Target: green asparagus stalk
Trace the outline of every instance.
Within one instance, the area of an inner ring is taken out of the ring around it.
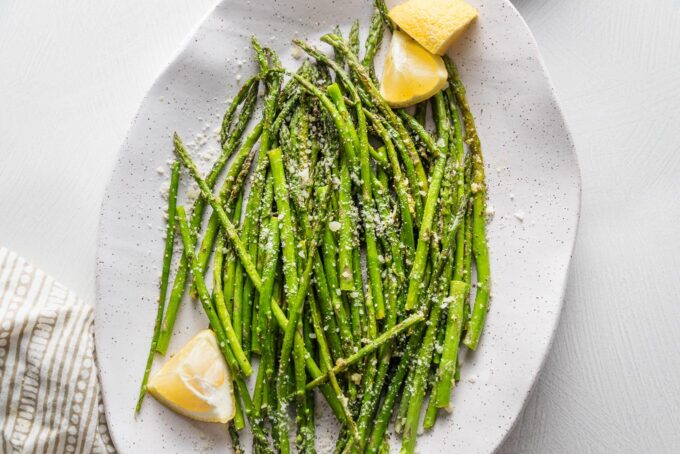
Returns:
[[[227,310],[233,319],[233,299],[234,281],[237,262],[234,257],[233,249],[229,246],[225,260],[227,263],[225,274],[223,281],[223,294]],[[232,215],[232,223],[239,224],[241,216],[243,199],[243,194],[242,192],[238,195]]]
[[[320,389],[334,413],[337,419],[342,423],[346,423],[344,412],[336,394],[328,385],[322,385]],[[275,299],[271,299],[271,305],[272,313],[280,328],[285,331],[288,326],[288,320],[283,311]],[[306,351],[305,356],[306,367],[309,374],[312,378],[317,378],[322,376],[323,372],[316,363],[310,353]],[[296,332],[295,337],[301,336],[299,332]],[[300,343],[294,343],[296,349]]]
[[[386,5],[384,0],[375,0],[375,4],[376,8],[379,13],[384,24],[390,31],[394,31],[394,26],[389,18],[388,9]]]
[[[281,234],[281,241],[283,264],[283,269],[285,280],[285,291],[287,299],[292,299],[297,293],[298,287],[297,256],[295,248],[296,244],[295,239],[295,232],[292,218],[292,214],[289,200],[288,189],[282,160],[281,149],[277,148],[268,152],[272,175],[277,208],[279,214]]]
[[[273,189],[273,180],[270,173],[266,179],[264,192],[260,209],[260,225],[261,223],[258,251],[258,258],[257,267],[263,278],[263,289],[265,284],[264,267],[272,248],[279,243],[278,238],[270,243],[271,237],[271,229],[273,228],[271,212],[274,198]],[[251,325],[254,331],[252,338],[252,352],[261,353],[261,338],[262,332],[258,332],[262,313],[259,308],[260,304],[261,291],[257,298],[258,305],[253,312],[252,317]],[[272,280],[272,287],[273,289],[274,280]],[[278,231],[278,223],[275,226]],[[262,304],[268,304],[268,302],[262,302]]]
[[[477,274],[477,278],[475,302],[471,316],[466,328],[466,334],[463,342],[469,349],[476,350],[487,314],[490,294],[490,270],[488,250],[486,239],[486,188],[483,159],[480,141],[477,132],[473,115],[467,101],[466,92],[458,71],[453,61],[447,55],[444,60],[449,74],[449,80],[457,99],[464,120],[466,141],[470,146],[473,155],[472,159],[473,173],[471,185],[471,190],[473,194],[472,221],[472,251],[474,255]]]
[[[348,402],[342,391],[336,378],[336,374],[332,371],[332,362],[329,349],[325,339],[325,334],[323,329],[319,310],[313,297],[310,297],[310,305],[314,330],[320,349],[320,356],[333,390],[338,396],[346,423],[353,435],[357,435],[356,426],[348,406]]]
[[[401,454],[412,454],[415,450],[416,440],[422,405],[425,394],[426,378],[429,372],[437,329],[442,308],[442,289],[448,281],[444,279],[437,279],[433,277],[429,292],[432,296],[433,300],[427,327],[418,356],[415,363],[414,372],[409,399],[408,411],[403,429]],[[447,266],[452,267],[449,260]]]
[[[175,151],[183,164],[189,171],[198,185],[204,198],[206,198],[213,208],[218,214],[220,221],[228,237],[231,241],[246,271],[256,288],[261,287],[261,279],[257,271],[252,259],[238,235],[237,230],[229,219],[221,204],[220,200],[212,193],[209,186],[201,176],[199,171],[195,164],[188,155],[178,135],[174,134]]]
[[[306,452],[311,443],[313,446],[313,440],[308,432],[308,420],[310,417],[310,412],[308,406],[307,394],[305,390],[306,379],[304,355],[304,344],[302,349],[294,348],[292,354],[293,358],[294,378],[296,393],[297,412],[296,410],[297,431],[296,444],[299,452]],[[298,330],[305,336],[302,320],[298,320]],[[294,342],[304,342],[302,339],[295,337]]]
[[[343,334],[341,339],[340,333],[347,331],[346,327],[339,328],[340,318],[336,318],[335,304],[331,297],[329,288],[327,284],[328,280],[320,260],[315,260],[314,266],[315,284],[316,289],[323,321],[326,328],[325,331],[328,338],[328,343],[330,347],[331,357],[342,357],[343,353],[351,349],[351,343],[349,347],[345,345],[352,340],[348,338]],[[346,326],[346,320],[342,322]],[[337,311],[342,311],[344,312],[344,308]]]
[[[279,221],[278,217],[272,216],[270,220],[269,229],[269,236],[266,245],[266,256],[265,265],[263,271],[263,282],[260,291],[260,302],[258,318],[258,323],[256,327],[256,337],[260,339],[260,343],[264,341],[264,336],[268,335],[267,328],[272,317],[271,312],[271,300],[273,292],[279,255],[279,244],[280,240]]]
[[[233,284],[233,299],[232,304],[233,324],[239,344],[243,342],[242,335],[243,337],[243,321],[242,317],[243,313],[243,303],[244,273],[242,263],[236,263],[236,266]]]
[[[401,239],[406,247],[406,258],[408,262],[415,252],[415,241],[413,231],[413,223],[412,214],[414,213],[413,204],[413,199],[409,193],[404,177],[401,171],[399,160],[390,135],[383,125],[380,117],[366,110],[365,112],[385,146],[386,153],[389,159],[392,171],[392,176],[395,184],[401,217]]]
[[[435,142],[430,134],[419,120],[407,113],[405,109],[401,109],[396,112],[402,120],[416,133],[418,137],[425,146],[430,155],[436,157],[439,155],[439,146]],[[427,105],[424,102],[423,105]]]
[[[263,282],[260,291],[260,303],[257,324],[255,330],[255,337],[259,339],[262,351],[262,355],[254,392],[254,402],[257,413],[259,412],[262,404],[264,380],[266,370],[270,372],[266,374],[269,379],[273,373],[273,353],[270,339],[273,335],[272,331],[273,327],[272,320],[271,301],[273,293],[279,256],[279,224],[278,217],[272,215],[269,226],[269,233],[267,242],[265,246],[266,250],[266,254],[265,265],[263,271]]]
[[[431,400],[436,408],[449,408],[450,392],[456,367],[458,354],[458,348],[462,331],[464,302],[469,290],[469,286],[464,282],[455,280],[450,282],[450,287],[448,313],[448,319],[444,344],[444,348],[441,359],[436,382],[433,388]],[[423,425],[427,428],[432,427],[429,421]]]
[[[177,206],[177,215],[181,234],[184,245],[184,250],[194,278],[203,308],[210,322],[211,329],[215,332],[221,350],[226,357],[234,357],[234,362],[232,370],[240,370],[244,375],[248,376],[252,374],[252,368],[239,343],[231,326],[227,323],[225,329],[219,319],[213,307],[212,302],[193,249],[193,242],[190,236],[188,223],[186,219],[186,213],[182,206]]]
[[[245,420],[242,407],[243,405],[240,396],[240,392],[238,388],[234,389],[235,405],[235,409],[233,422],[234,430],[238,431],[242,430],[245,426]]]
[[[220,155],[213,165],[205,180],[206,184],[210,189],[214,186],[228,159],[237,147],[243,133],[248,125],[254,109],[257,97],[257,87],[254,83],[250,88],[239,117]],[[178,267],[162,325],[157,345],[157,353],[165,354],[169,344],[177,314],[183,295],[189,269],[186,259],[183,255]],[[198,230],[201,224],[206,201],[201,196],[195,201],[191,215],[190,224],[192,236]]]
[[[415,167],[418,178],[418,184],[422,191],[427,191],[428,187],[427,178],[425,172],[414,145],[408,132],[401,121],[384,100],[375,86],[368,73],[351,51],[347,43],[339,36],[332,34],[327,34],[322,36],[321,40],[332,46],[343,54],[353,72],[357,77],[362,86],[370,96],[372,102],[388,120],[390,124],[394,126],[400,139],[406,147]]]
[[[377,81],[375,73],[374,60],[376,54],[381,45],[384,33],[384,28],[380,12],[376,10],[371,20],[371,23],[365,45],[365,53],[362,62],[364,67],[368,68],[369,74],[373,82],[377,85]]]
[[[349,159],[346,155],[342,155],[340,169],[340,187],[338,196],[339,202],[339,209],[338,213],[340,221],[338,256],[338,264],[341,290],[346,291],[354,291],[354,286],[352,264],[352,252],[353,248],[352,239],[352,230],[351,208],[352,204],[351,191],[351,180],[349,166]]]
[[[288,406],[284,392],[288,379],[288,364],[285,369],[279,369],[276,379],[276,387],[274,388],[276,395],[276,407],[272,417],[272,423],[275,436],[275,443],[280,454],[290,454],[290,445],[288,423]]]
[[[399,392],[406,377],[413,358],[421,344],[423,330],[423,326],[419,326],[409,338],[406,346],[396,369],[393,374],[380,409],[376,417],[374,426],[366,449],[366,453],[374,454],[378,452],[383,443],[388,424]]]
[[[310,281],[314,260],[314,254],[317,244],[318,230],[321,222],[316,222],[308,239],[308,244],[306,254],[306,261],[303,273],[300,279],[300,284],[294,297],[290,302],[288,325],[284,332],[284,336],[279,361],[279,376],[283,376],[287,369],[291,354],[296,331],[297,323],[300,318]],[[276,150],[271,150],[275,153],[270,152],[270,159],[272,159],[272,168],[275,173],[276,159]],[[319,218],[323,218],[324,215],[323,210],[319,214]],[[283,390],[277,390],[278,393]],[[284,236],[282,231],[281,237]]]
[[[230,137],[230,131],[233,124],[234,117],[237,109],[242,102],[252,95],[250,94],[257,92],[260,77],[259,75],[249,79],[245,82],[231,102],[229,107],[225,113],[222,122],[220,130],[220,143],[222,147],[225,147]]]
[[[215,248],[213,264],[213,304],[219,319],[224,327],[228,319],[231,326],[230,316],[225,302],[223,290],[223,273],[226,239],[223,234],[218,236]]]
[[[449,125],[443,94],[439,92],[435,97],[438,114],[438,128],[440,132],[440,153],[434,168],[424,210],[414,264],[409,277],[409,284],[405,310],[411,310],[415,308],[419,296],[423,289],[423,275],[430,247],[432,231],[432,224],[436,209],[443,176],[448,157],[448,140],[443,139],[448,135]]]
[[[359,21],[355,20],[352,24],[348,37],[349,46],[354,55],[358,57],[359,55],[360,44],[359,29]]]
[[[424,318],[423,314],[416,313],[406,319],[380,335],[371,341],[348,358],[336,360],[336,365],[329,371],[336,375],[346,369],[375,351],[388,341],[417,323],[421,322]],[[307,384],[307,389],[311,389],[325,382],[328,378],[328,372],[313,380]]]
[[[361,182],[361,205],[364,224],[364,234],[366,245],[367,267],[377,319],[382,319],[385,315],[385,308],[380,267],[378,256],[374,222],[375,216],[374,203],[372,195],[371,180],[372,171],[370,165],[368,147],[367,127],[363,109],[359,99],[355,99],[355,104],[358,128],[355,134],[358,138],[355,147],[359,158]],[[329,94],[337,106],[345,106],[338,85],[330,85],[327,90]]]
[[[260,245],[263,240],[262,236],[266,234],[266,227],[268,223],[264,220],[269,220],[273,197],[273,182],[271,176],[267,174],[264,191],[258,211],[259,219],[256,220],[259,228],[250,233],[254,236],[256,232],[258,237],[256,242],[252,237],[249,240],[249,251],[253,257],[258,257],[257,268],[258,272],[262,274],[262,260],[261,256]],[[259,346],[255,340],[258,337],[251,335],[254,313],[252,301],[254,300],[252,282],[246,281],[243,291],[242,319],[244,322],[242,326],[242,340],[246,353],[249,354],[254,342],[259,351]]]
[[[180,174],[180,164],[176,160],[173,164],[168,196],[167,219],[163,265],[161,277],[160,288],[157,313],[155,321],[150,351],[148,355],[137,403],[135,409],[135,413],[138,413],[141,407],[143,399],[146,393],[146,387],[151,369],[160,333],[167,292],[173,250],[175,229],[175,214],[177,197]]]
[[[358,249],[352,250],[353,271],[353,275],[355,291],[351,292],[350,296],[353,300],[352,304],[353,318],[357,317],[361,318],[361,327],[365,338],[374,339],[377,335],[377,322],[369,286],[366,293],[364,290],[364,285],[361,267],[361,255]],[[357,320],[353,323],[357,326]]]

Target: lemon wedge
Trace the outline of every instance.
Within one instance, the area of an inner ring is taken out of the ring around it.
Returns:
[[[192,339],[159,370],[150,380],[147,387],[148,392],[165,405],[177,413],[199,421],[226,423],[234,417],[235,409],[233,386],[231,375],[220,350],[214,333],[207,329],[200,332]]]
[[[437,55],[433,55],[404,33],[399,31],[394,31],[384,66],[381,84],[381,94],[390,106],[397,108],[410,106],[431,97],[443,88],[447,81],[447,72],[442,58]]]
[[[478,15],[477,10],[462,0],[409,0],[389,10],[389,17],[399,28],[408,34],[431,53],[441,55],[445,53],[451,44],[459,38]]]

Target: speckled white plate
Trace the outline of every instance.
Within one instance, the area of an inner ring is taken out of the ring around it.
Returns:
[[[486,329],[477,353],[466,357],[461,381],[453,396],[454,414],[439,419],[434,430],[419,437],[419,452],[489,453],[495,450],[512,427],[544,362],[559,316],[578,218],[580,185],[578,166],[571,141],[533,37],[514,8],[505,0],[470,0],[480,10],[480,19],[451,52],[461,69],[477,121],[488,167],[489,203],[496,212],[489,226],[493,281],[493,297]],[[224,452],[229,440],[223,426],[191,422],[162,407],[152,398],[147,399],[137,420],[133,418],[133,408],[151,336],[163,246],[163,200],[159,189],[168,180],[166,161],[172,158],[171,133],[176,130],[191,144],[197,158],[217,149],[214,133],[227,103],[240,79],[254,73],[255,67],[250,58],[249,37],[254,34],[281,54],[287,67],[295,67],[300,63],[292,58],[290,40],[296,36],[314,40],[338,23],[346,32],[353,18],[359,17],[365,26],[372,11],[369,0],[280,0],[273,2],[225,0],[210,14],[168,68],[160,76],[143,101],[122,149],[102,206],[97,267],[96,346],[109,427],[120,453]],[[170,353],[207,324],[202,313],[187,298],[181,309]],[[319,451],[327,453],[331,425],[321,422]]]

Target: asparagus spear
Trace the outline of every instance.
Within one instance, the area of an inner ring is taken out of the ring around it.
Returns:
[[[445,235],[442,244],[444,249],[455,246],[454,271],[449,298],[448,316],[444,333],[442,357],[437,372],[432,394],[423,424],[424,428],[430,428],[434,425],[438,408],[449,408],[450,394],[457,363],[458,350],[464,322],[467,295],[469,291],[469,282],[470,274],[465,269],[465,228],[460,228],[456,234],[455,241],[452,235]],[[462,127],[451,86],[447,91],[450,115],[453,121],[452,142],[451,152],[457,157],[455,179],[457,186],[457,193],[453,199],[460,205],[459,210],[467,210],[466,191],[470,190],[466,187],[466,159],[470,156],[465,154],[463,147]],[[451,212],[446,219],[447,224],[451,222]]]
[[[359,29],[359,21],[355,20],[352,24],[348,37],[349,46],[354,55],[358,57],[359,55],[360,44]]]
[[[405,330],[418,323],[424,320],[424,316],[420,313],[416,313],[406,319],[380,335],[352,355],[347,358],[336,360],[336,365],[331,369],[320,377],[315,379],[307,384],[307,389],[311,389],[325,382],[328,378],[330,372],[336,375],[370,354],[374,352],[385,343]]]
[[[239,236],[236,229],[230,220],[221,205],[219,198],[212,193],[209,186],[201,176],[199,171],[195,164],[188,155],[179,137],[176,132],[174,136],[175,152],[194,178],[200,188],[202,195],[206,198],[218,215],[223,228],[231,241],[246,271],[256,288],[261,287],[261,279],[249,254]]]
[[[185,253],[190,266],[201,302],[210,322],[210,326],[215,333],[220,347],[223,351],[229,347],[239,369],[246,377],[252,374],[252,368],[237,339],[232,326],[226,318],[224,326],[221,322],[214,308],[207,288],[193,249],[193,245],[189,235],[189,229],[186,220],[186,214],[182,206],[177,206],[177,213],[180,225],[180,230],[185,248]]]
[[[445,347],[442,356],[436,384],[431,398],[437,408],[449,408],[450,391],[457,362],[458,350],[462,329],[464,310],[464,302],[469,290],[469,286],[466,282],[454,280],[450,284],[449,302],[448,311],[449,311],[444,344]]]
[[[338,420],[342,423],[346,422],[345,415],[337,395],[328,385],[322,385],[320,389],[330,406]],[[280,328],[285,331],[288,326],[288,320],[283,311],[275,299],[271,299],[271,305],[272,313]],[[307,370],[311,377],[316,378],[321,377],[323,373],[309,352],[305,352],[305,359]],[[294,343],[295,348],[300,348],[298,343]],[[296,332],[295,337],[301,336],[299,332]]]
[[[233,99],[223,117],[223,118],[220,130],[220,143],[222,147],[225,147],[230,138],[230,131],[233,124],[234,116],[238,107],[247,97],[251,96],[251,92],[256,92],[260,76],[258,75],[247,80],[242,86]]]
[[[285,293],[287,298],[291,299],[297,294],[298,286],[298,281],[295,234],[289,200],[288,189],[282,160],[281,149],[277,148],[268,152],[272,173],[275,198],[280,221],[281,237],[281,243],[283,263],[283,271],[285,279]]]
[[[365,45],[365,54],[362,63],[368,70],[371,78],[375,85],[377,83],[377,79],[375,73],[374,58],[381,45],[384,33],[384,27],[380,11],[376,10],[371,20],[371,23]]]
[[[445,56],[444,60],[449,74],[449,80],[453,89],[463,116],[465,128],[466,141],[470,146],[473,156],[472,160],[473,172],[471,188],[473,194],[472,223],[472,251],[474,255],[477,272],[476,296],[473,311],[466,328],[466,334],[463,342],[469,349],[476,350],[488,310],[490,291],[490,271],[488,249],[486,239],[486,188],[483,159],[480,141],[477,132],[473,115],[467,101],[466,92],[456,66],[449,57]]]
[[[408,114],[405,109],[401,109],[396,112],[403,121],[414,131],[425,146],[430,154],[436,158],[439,154],[439,147],[435,142],[432,137],[421,122],[416,118]],[[419,105],[427,105],[423,103]]]
[[[393,32],[394,26],[389,18],[388,13],[388,9],[386,5],[384,0],[375,0],[375,5],[385,26],[391,31]]]
[[[371,185],[371,178],[372,172],[369,161],[367,127],[361,102],[357,97],[355,104],[358,128],[355,134],[358,138],[355,144],[355,149],[359,158],[361,182],[361,205],[364,224],[364,235],[366,244],[367,266],[377,319],[382,319],[385,315],[385,310],[381,274],[378,256],[374,222],[375,216]],[[338,85],[330,85],[327,91],[340,110],[344,103]]]
[[[387,155],[389,159],[392,170],[392,174],[396,189],[401,217],[401,241],[406,247],[406,262],[410,261],[415,251],[415,241],[413,232],[412,207],[413,203],[412,198],[408,191],[400,166],[399,161],[391,137],[383,125],[381,119],[376,115],[368,111],[364,111],[371,121],[377,133],[383,141]]]
[[[175,229],[175,214],[180,172],[180,165],[176,160],[173,164],[169,191],[168,195],[167,220],[163,265],[161,277],[160,290],[157,313],[154,325],[150,351],[148,356],[137,402],[134,413],[138,413],[141,407],[143,399],[146,393],[146,387],[149,377],[150,372],[160,333],[162,320],[167,292],[169,276],[173,250]]]
[[[414,452],[422,404],[424,399],[426,385],[425,381],[430,367],[438,323],[442,307],[442,288],[447,282],[445,272],[443,278],[437,279],[433,277],[428,293],[433,299],[428,321],[428,325],[415,363],[413,380],[411,386],[407,416],[403,429],[403,438],[401,454],[410,454]],[[448,267],[452,266],[449,260]]]
[[[223,148],[222,152],[214,164],[205,179],[206,184],[210,189],[214,186],[228,159],[236,148],[249,122],[255,107],[257,88],[257,84],[251,84],[247,97],[236,124]],[[165,354],[170,341],[178,309],[184,292],[188,271],[187,257],[182,256],[176,273],[166,311],[162,324],[157,346],[157,353]],[[200,196],[194,203],[192,210],[190,222],[191,232],[196,232],[201,224],[206,201]],[[232,102],[232,106],[238,104]]]
[[[255,37],[252,37],[252,45],[262,73],[266,72],[266,89],[262,122],[263,130],[260,142],[257,165],[252,177],[252,181],[242,230],[244,243],[250,256],[256,258],[258,254],[258,246],[260,209],[268,162],[267,153],[270,148],[273,137],[270,125],[275,121],[276,108],[278,104],[281,81],[281,74],[274,72],[269,72],[270,66],[276,68],[280,66],[277,56],[269,48],[263,49]],[[250,326],[253,298],[253,280],[246,280],[242,289],[242,318],[244,322],[242,326],[242,340],[248,351],[250,350]]]
[[[293,300],[290,303],[288,325],[284,332],[284,336],[279,361],[279,376],[283,376],[288,366],[295,336],[297,323],[300,318],[300,316],[306,296],[311,276],[311,273],[314,261],[314,256],[313,252],[317,244],[317,231],[320,223],[318,221],[313,228],[310,236],[306,254],[306,262],[299,286]],[[275,153],[270,152],[270,159],[273,158],[272,165],[273,171],[275,168],[276,154],[276,150],[271,150]],[[323,217],[322,212],[319,217]]]
[[[273,293],[279,256],[279,220],[277,216],[272,216],[270,220],[269,229],[269,235],[266,245],[266,254],[265,265],[263,271],[263,282],[260,291],[260,303],[255,335],[263,343],[263,337],[267,335],[268,331],[267,327],[271,318],[271,308],[270,303]]]
[[[278,230],[278,223],[273,225],[271,211],[274,198],[273,189],[273,182],[271,174],[267,174],[264,193],[262,199],[262,204],[260,208],[260,225],[261,223],[258,251],[258,255],[257,266],[263,278],[263,288],[265,285],[265,280],[264,271],[265,263],[274,248],[278,249],[279,238],[274,242],[271,236],[271,231],[274,227]],[[262,301],[261,291],[257,298],[258,303],[252,315],[251,325],[254,332],[252,336],[252,352],[261,353],[261,342],[262,332],[257,330],[261,325],[260,321],[264,315],[259,306],[268,304],[268,301]],[[274,264],[274,269],[278,258],[278,254]],[[272,280],[272,290],[273,288],[274,280]]]
[[[400,119],[396,115],[384,100],[370,78],[366,70],[360,63],[357,58],[351,51],[347,43],[339,36],[332,34],[327,34],[322,36],[321,40],[329,44],[342,53],[346,58],[349,65],[353,72],[357,77],[362,86],[370,96],[372,102],[395,128],[399,138],[405,145],[414,164],[418,179],[418,184],[423,192],[428,190],[427,177],[412,140]]]
[[[336,308],[331,296],[331,292],[327,284],[328,280],[320,260],[315,260],[314,266],[315,282],[319,304],[325,328],[324,330],[328,339],[328,343],[330,347],[331,357],[342,357],[343,353],[348,351],[352,347],[345,345],[352,339],[346,337],[347,327],[346,319],[342,321],[343,327],[339,329],[340,317],[335,317]],[[341,301],[337,312],[343,311]],[[342,341],[339,335],[342,331]]]
[[[366,449],[366,453],[374,454],[378,452],[384,440],[384,436],[397,398],[397,395],[402,386],[410,367],[412,359],[420,345],[423,330],[421,325],[420,329],[416,329],[414,333],[409,337],[408,341],[397,367],[392,376],[392,380],[388,386],[382,405],[376,417],[374,427]]]
[[[320,356],[322,360],[332,387],[338,396],[346,423],[349,427],[353,435],[357,436],[357,431],[356,426],[348,406],[348,402],[342,391],[336,378],[336,374],[332,371],[332,363],[329,349],[325,339],[325,334],[321,322],[319,311],[313,297],[310,297],[310,304],[312,319],[316,337],[320,348]]]
[[[407,310],[413,309],[423,288],[423,275],[427,258],[430,248],[432,223],[437,205],[442,180],[448,157],[448,141],[444,139],[448,134],[449,124],[442,92],[439,92],[435,97],[438,114],[438,124],[440,148],[439,156],[433,170],[421,225],[415,259],[409,278],[409,284],[406,305]]]

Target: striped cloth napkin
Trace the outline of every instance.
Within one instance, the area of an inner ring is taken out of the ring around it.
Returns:
[[[93,341],[93,307],[86,304],[66,288],[13,252],[0,246],[0,453],[114,453],[115,449],[109,436],[100,395]]]

